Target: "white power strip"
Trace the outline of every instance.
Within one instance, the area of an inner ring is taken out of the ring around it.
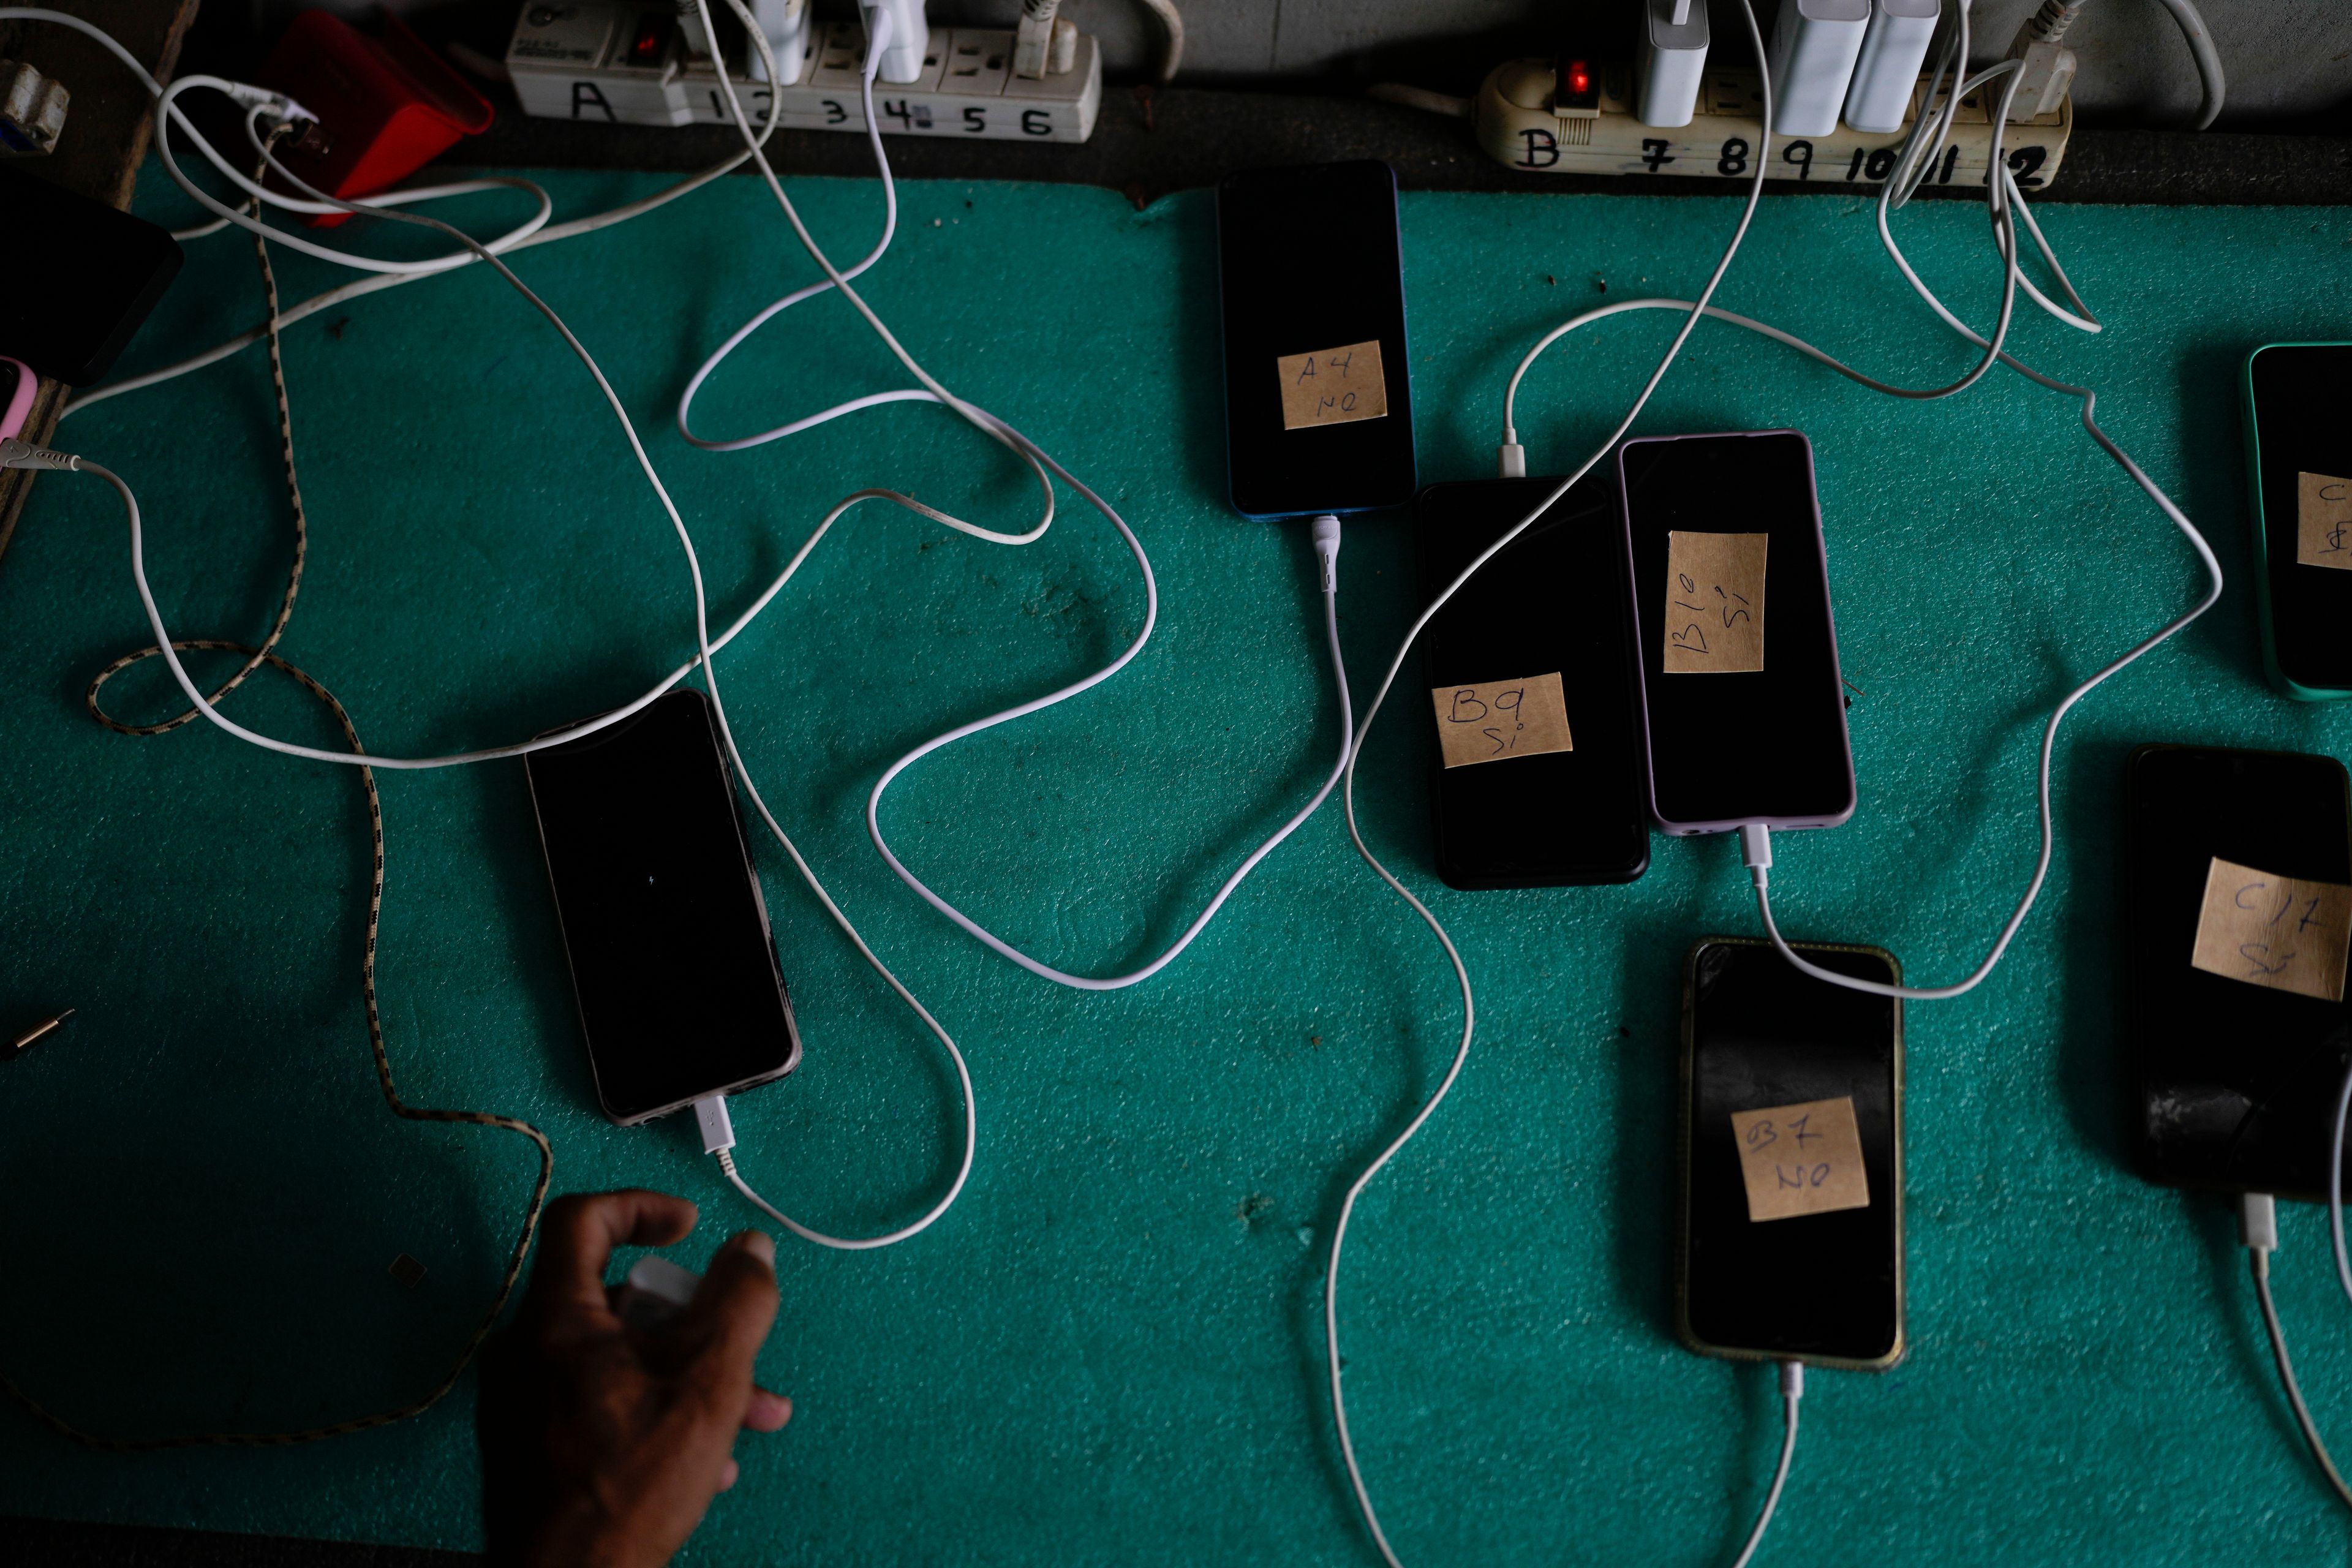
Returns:
[[[506,58],[524,112],[537,117],[627,124],[733,123],[713,65],[688,55],[668,9],[603,0],[583,0],[566,6],[535,4],[524,7]],[[1082,142],[1091,136],[1101,98],[1101,58],[1094,37],[1080,34],[1072,69],[1029,80],[1012,74],[1015,34],[1008,30],[931,29],[920,79],[909,84],[876,83],[876,104],[884,133]],[[813,29],[803,49],[796,81],[781,89],[753,79],[748,68],[729,70],[746,113],[756,125],[775,111],[780,128],[866,132],[859,92],[865,36],[858,23],[838,22]]]
[[[1601,69],[1599,109],[1562,111],[1554,107],[1555,67],[1547,59],[1520,59],[1496,68],[1474,101],[1473,118],[1478,143],[1495,160],[1523,173],[1678,175],[1732,180],[1747,177],[1763,135],[1759,115],[1760,75],[1752,68],[1707,68],[1691,121],[1685,127],[1660,128],[1643,123],[1635,115],[1629,74],[1620,66]],[[1923,78],[1901,125],[1892,133],[1866,133],[1840,123],[1829,134],[1809,138],[1773,137],[1770,179],[1874,185],[1885,178],[1928,89]],[[2060,171],[2074,117],[2070,98],[2057,110],[2003,127],[2003,160],[2029,194],[2044,188]],[[1926,181],[1928,185],[1981,185],[1986,180],[1992,126],[1985,89],[1963,97],[1949,142]]]

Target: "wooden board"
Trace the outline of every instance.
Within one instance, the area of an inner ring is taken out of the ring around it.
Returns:
[[[12,167],[127,210],[151,132],[151,96],[121,62],[95,40],[55,24],[0,21],[0,57],[31,62],[46,75],[65,83],[72,96],[66,129],[54,153],[11,158]],[[168,81],[198,0],[48,0],[51,7],[92,22],[121,42],[158,79]],[[35,475],[29,470],[0,470],[0,557],[4,555]],[[68,389],[45,379],[39,385],[24,438],[45,444],[53,432]]]

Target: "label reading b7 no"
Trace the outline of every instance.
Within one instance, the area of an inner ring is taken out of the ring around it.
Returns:
[[[1729,1118],[1739,1150],[1742,1176],[1751,1224],[1869,1206],[1871,1200],[1858,1124],[1851,1095],[1832,1099],[1734,1112]]]
[[[1285,430],[1384,417],[1388,413],[1383,366],[1378,339],[1325,350],[1280,357],[1278,361]]]

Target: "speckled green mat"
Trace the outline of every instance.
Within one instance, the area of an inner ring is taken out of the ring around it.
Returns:
[[[981,1105],[981,1158],[963,1203],[930,1235],[878,1256],[784,1250],[784,1308],[761,1372],[800,1406],[787,1435],[743,1443],[744,1475],[687,1553],[690,1563],[1368,1563],[1340,1479],[1319,1373],[1322,1240],[1345,1175],[1402,1121],[1442,1068],[1457,1021],[1452,984],[1430,940],[1320,817],[1273,858],[1181,963],[1134,991],[1080,996],[1035,982],[956,933],[889,878],[862,837],[865,788],[915,738],[1092,667],[1132,635],[1141,588],[1110,529],[1070,504],[1041,543],[992,549],[884,508],[855,513],[724,666],[752,763],[846,908],[969,1047]],[[0,1023],[76,1005],[68,1029],[0,1071],[0,1362],[81,1423],[121,1433],[309,1424],[403,1401],[430,1383],[493,1286],[532,1170],[520,1139],[394,1122],[375,1098],[357,987],[366,849],[356,781],[193,727],[144,742],[103,731],[80,709],[92,671],[143,638],[116,502],[98,483],[47,477],[0,568]],[[2258,679],[2234,388],[2248,347],[2352,330],[2352,215],[2335,210],[2050,208],[2042,221],[2112,330],[2091,342],[2025,315],[2020,351],[2100,390],[2105,425],[2209,528],[2233,584],[2216,614],[2080,710],[2062,749],[2058,871],[2011,958],[1977,994],[1909,1015],[1910,1363],[1889,1376],[1818,1375],[1770,1563],[2339,1563],[2348,1529],[2294,1442],[2220,1207],[2142,1186],[2124,1169],[2115,1107],[2114,825],[2123,755],[2150,738],[2342,751],[2352,709],[2290,706]],[[1362,1207],[1344,1312],[1362,1455],[1399,1548],[1412,1563],[1719,1563],[1758,1505],[1779,1434],[1769,1373],[1696,1359],[1671,1337],[1672,1092],[1680,956],[1695,935],[1752,926],[1731,847],[1667,840],[1632,888],[1458,896],[1427,872],[1423,735],[1403,702],[1365,762],[1368,830],[1451,923],[1481,986],[1481,1041],[1456,1096]],[[1308,793],[1335,743],[1304,532],[1232,517],[1223,492],[1211,201],[1195,193],[1140,211],[1091,188],[919,184],[870,295],[938,374],[1030,433],[1127,510],[1154,556],[1164,615],[1151,648],[1099,693],[926,762],[892,797],[897,845],[939,887],[1052,961],[1099,973],[1157,951],[1242,852]],[[1972,964],[2031,867],[2034,737],[2053,698],[2190,597],[2193,560],[2052,396],[2010,375],[1925,407],[1875,398],[1759,340],[1706,326],[1650,409],[1646,432],[1796,426],[1814,439],[1862,793],[1851,825],[1780,844],[1780,909],[1795,932],[1887,944],[1927,983]],[[341,695],[374,750],[446,750],[520,737],[633,693],[690,646],[679,555],[589,384],[530,310],[480,270],[357,301],[291,331],[288,355],[313,549],[287,654]],[[381,976],[394,1066],[415,1100],[524,1115],[554,1138],[560,1187],[653,1184],[706,1205],[689,1262],[749,1218],[677,1125],[614,1131],[593,1109],[520,767],[386,777],[389,868]],[[756,184],[732,179],[646,219],[518,262],[602,357],[693,524],[722,611],[766,580],[836,496],[876,483],[1024,521],[1026,479],[939,410],[898,405],[744,456],[688,450],[667,410],[697,360],[754,306],[814,275]],[[1403,205],[1423,479],[1487,473],[1508,365],[1545,324],[1610,296],[1696,289],[1737,214],[1732,200],[1421,195]],[[767,851],[761,867],[809,1048],[801,1074],[740,1104],[743,1164],[770,1196],[836,1230],[903,1223],[952,1170],[953,1084],[932,1047]],[[478,1544],[470,1383],[422,1421],[302,1450],[99,1456],[0,1406],[0,1510],[447,1545]],[[268,382],[259,352],[68,421],[59,440],[122,471],[144,500],[156,585],[181,635],[258,636],[288,550]],[[1967,363],[1884,263],[1860,203],[1771,198],[1721,299],[1913,383]],[[846,310],[826,300],[780,321],[713,384],[702,417],[731,432],[904,381]],[[1673,324],[1651,315],[1579,333],[1531,379],[1519,426],[1539,471],[1574,461],[1618,414]],[[2315,1212],[2287,1214],[2280,1295],[2318,1418],[2352,1443],[2352,1348]],[[257,318],[250,247],[206,238],[126,365],[157,364]],[[1342,609],[1358,679],[1371,679],[1410,609],[1406,520],[1350,526]],[[1981,318],[1996,278],[1980,210],[1936,204],[1902,220],[1924,272]],[[871,239],[875,185],[800,181],[811,223],[846,257]],[[244,721],[332,743],[312,700],[266,676],[234,699]],[[561,214],[646,192],[649,178],[550,175]],[[289,299],[341,275],[282,260]],[[126,681],[124,706],[161,717],[162,683]],[[430,1270],[413,1290],[385,1273],[402,1252]]]

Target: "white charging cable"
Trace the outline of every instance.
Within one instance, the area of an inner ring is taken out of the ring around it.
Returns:
[[[1771,858],[1769,828],[1758,823],[1739,829],[1740,845],[1768,935],[1783,958],[1810,976],[1861,993],[1915,1000],[1944,1000],[1969,993],[1993,971],[2026,919],[2045,882],[2055,849],[2052,780],[2056,732],[2066,713],[2095,688],[2202,616],[2221,595],[2224,576],[2210,544],[2188,517],[2100,427],[2095,417],[2096,393],[2042,374],[2005,352],[2010,291],[2021,283],[2016,219],[2020,216],[2079,315],[2057,308],[2034,290],[2034,296],[2054,317],[2083,331],[2096,331],[2099,326],[2056,260],[2000,153],[2000,132],[2019,80],[2013,59],[1969,79],[1945,100],[1946,118],[1960,100],[2005,70],[2010,79],[1993,119],[1988,199],[2005,280],[2001,321],[1990,340],[1968,326],[1926,287],[1896,245],[1887,221],[1909,167],[1901,157],[1879,195],[1876,222],[1882,243],[1907,282],[1947,326],[1985,352],[1971,374],[1947,386],[1924,390],[1906,388],[1871,377],[1790,333],[1742,315],[1703,303],[1701,313],[1782,342],[1864,387],[1901,398],[1937,398],[1963,391],[1997,362],[2048,389],[2080,400],[2083,427],[2187,539],[2207,573],[2208,589],[2189,609],[2105,666],[2062,699],[2045,723],[2036,780],[2041,841],[2033,874],[1988,955],[1971,973],[1953,984],[1937,987],[1902,986],[1839,973],[1804,960],[1780,935],[1769,907],[1769,878]],[[1505,471],[1524,470],[1524,451],[1516,439],[1514,404],[1522,379],[1545,350],[1570,331],[1628,310],[1693,309],[1686,300],[1647,299],[1622,301],[1587,311],[1551,330],[1522,359],[1507,387],[1502,456]],[[1933,122],[1923,117],[1904,146],[1923,148],[1931,164],[1943,130],[1927,134]],[[1958,48],[1965,53],[1968,10],[1961,7]],[[1929,80],[1940,80],[1943,61]]]
[[[873,10],[861,88],[871,147],[887,197],[884,232],[873,250],[852,269],[837,269],[807,230],[762,152],[751,148],[753,159],[804,248],[824,271],[824,280],[788,293],[744,322],[698,370],[679,401],[677,416],[681,435],[709,450],[739,450],[782,437],[862,408],[898,400],[932,400],[945,405],[1002,442],[1006,439],[1002,421],[954,395],[927,374],[851,285],[851,279],[880,259],[896,230],[896,190],[871,101],[875,74],[893,26],[888,10]],[[1139,655],[1156,628],[1159,594],[1148,554],[1123,518],[1026,441],[1009,441],[1037,468],[1045,464],[1088,499],[1117,529],[1137,563],[1146,594],[1146,614],[1138,634],[1116,658],[1079,679],[1031,700],[957,726],[914,747],[886,768],[867,795],[868,836],[890,869],[928,903],[988,948],[1040,977],[1079,990],[1109,990],[1132,985],[1157,973],[1190,946],[1256,867],[1328,799],[1345,764],[1352,722],[1336,617],[1337,566],[1341,525],[1330,515],[1316,519],[1311,531],[1319,563],[1327,636],[1341,710],[1341,755],[1318,793],[1245,857],[1180,935],[1150,962],[1110,977],[1082,975],[1045,963],[996,935],[921,880],[890,847],[878,819],[883,797],[898,776],[921,759],[962,739],[1067,700],[1109,679]],[[839,290],[922,385],[859,398],[749,437],[721,441],[695,437],[690,427],[691,401],[702,384],[732,351],[782,310],[828,289]],[[1028,534],[1006,535],[978,529],[892,490],[869,490],[861,496],[888,500],[994,543],[1024,544],[1042,535],[1053,519],[1050,489],[1045,516]],[[751,147],[751,127],[723,61],[716,62],[721,89],[734,121]],[[764,37],[753,28],[751,39],[768,62]],[[695,0],[707,27],[709,20],[706,0]],[[742,0],[729,0],[740,16]]]
[[[1327,1376],[1341,1456],[1360,1514],[1387,1568],[1403,1568],[1371,1501],[1349,1427],[1345,1398],[1339,1307],[1340,1271],[1346,1236],[1356,1205],[1372,1180],[1412,1142],[1444,1101],[1466,1064],[1475,1028],[1475,992],[1466,966],[1440,920],[1370,850],[1355,812],[1354,787],[1364,743],[1416,639],[1435,614],[1475,574],[1551,507],[1607,455],[1633,423],[1678,355],[1729,268],[1758,210],[1769,163],[1769,129],[1766,130],[1739,221],[1692,308],[1622,419],[1583,463],[1552,488],[1528,514],[1469,563],[1413,621],[1357,727],[1343,773],[1342,808],[1351,841],[1363,860],[1424,923],[1445,953],[1462,995],[1463,1021],[1459,1040],[1441,1081],[1404,1128],[1379,1152],[1345,1191],[1335,1219],[1324,1286]],[[1739,0],[1757,58],[1763,58],[1764,46],[1750,0]],[[1762,84],[1762,124],[1770,126],[1769,81]]]
[[[222,224],[234,224],[310,256],[364,270],[392,274],[426,274],[472,261],[469,251],[411,261],[372,258],[322,246],[301,236],[263,222],[219,201],[193,181],[177,162],[171,141],[173,129],[183,132],[215,168],[246,194],[281,210],[313,216],[348,210],[331,199],[305,201],[266,189],[230,163],[194,126],[175,102],[181,94],[200,88],[222,93],[251,112],[276,121],[315,121],[316,115],[290,98],[269,89],[200,73],[179,78],[166,88],[127,48],[99,26],[79,17],[44,7],[0,6],[0,21],[19,20],[50,23],[79,32],[111,52],[156,100],[154,146],[171,178]],[[547,193],[531,182],[513,176],[485,176],[399,193],[391,200],[411,202],[502,189],[519,189],[533,195],[539,209],[531,218],[488,244],[494,249],[509,248],[542,228],[552,212]]]
[[[566,222],[540,226],[545,217],[535,218],[518,237],[513,233],[485,243],[487,249],[505,254],[594,232],[651,212],[734,170],[751,156],[744,151],[647,197]],[[77,395],[60,412],[60,419],[122,394],[162,384],[225,359],[267,337],[271,323],[266,322],[199,353],[148,373],[114,381]],[[314,296],[278,312],[275,321],[280,329],[344,301],[471,264],[482,258],[470,248],[450,254],[446,263],[412,270],[378,271]],[[163,90],[121,44],[83,20],[40,7],[0,7],[0,18],[57,22],[92,37],[111,51],[160,100]],[[499,177],[381,192],[368,198],[371,207],[380,208],[494,189],[522,187],[546,197],[531,182]],[[174,103],[163,118],[196,142],[211,162],[220,163],[218,152],[198,134]],[[192,238],[230,227],[231,219],[223,216],[195,227],[174,231],[175,239]],[[762,142],[774,132],[773,117],[761,127]],[[328,259],[348,262],[349,253],[334,252]],[[264,193],[272,205],[284,205],[277,193]]]
[[[100,465],[13,439],[0,445],[0,467],[63,468],[90,473],[111,485],[126,508],[134,581],[166,664],[198,711],[217,727],[274,752],[353,765],[409,769],[442,767],[532,751],[605,727],[644,706],[699,665],[724,742],[743,789],[821,904],[859,952],[937,1037],[955,1066],[963,1099],[965,1146],[958,1174],[948,1193],[914,1224],[868,1244],[825,1239],[829,1246],[880,1245],[918,1233],[943,1213],[961,1191],[971,1163],[976,1117],[971,1079],[961,1052],[942,1026],[875,954],[824,888],[761,798],[737,746],[717,681],[703,579],[690,533],[656,471],[622,403],[586,348],[557,314],[483,243],[436,219],[334,198],[307,184],[277,160],[265,142],[256,140],[271,168],[295,189],[334,208],[430,227],[457,240],[494,268],[553,325],[603,392],[646,479],[668,518],[685,555],[693,589],[698,657],[655,689],[617,713],[521,744],[437,757],[402,759],[325,752],[256,733],[224,717],[199,691],[179,661],[144,574],[142,525],[135,495],[124,480]],[[790,569],[730,631],[731,637],[773,597]],[[1026,445],[999,424],[1008,445]]]
[[[2305,1401],[2292,1364],[2270,1283],[2270,1257],[2279,1244],[2273,1195],[2249,1192],[2239,1196],[2236,1206],[2240,1244],[2246,1251],[2258,1304],[2281,1383],[2299,1430],[2317,1467],[2340,1500],[2352,1508],[2352,1490],[2332,1459]]]

